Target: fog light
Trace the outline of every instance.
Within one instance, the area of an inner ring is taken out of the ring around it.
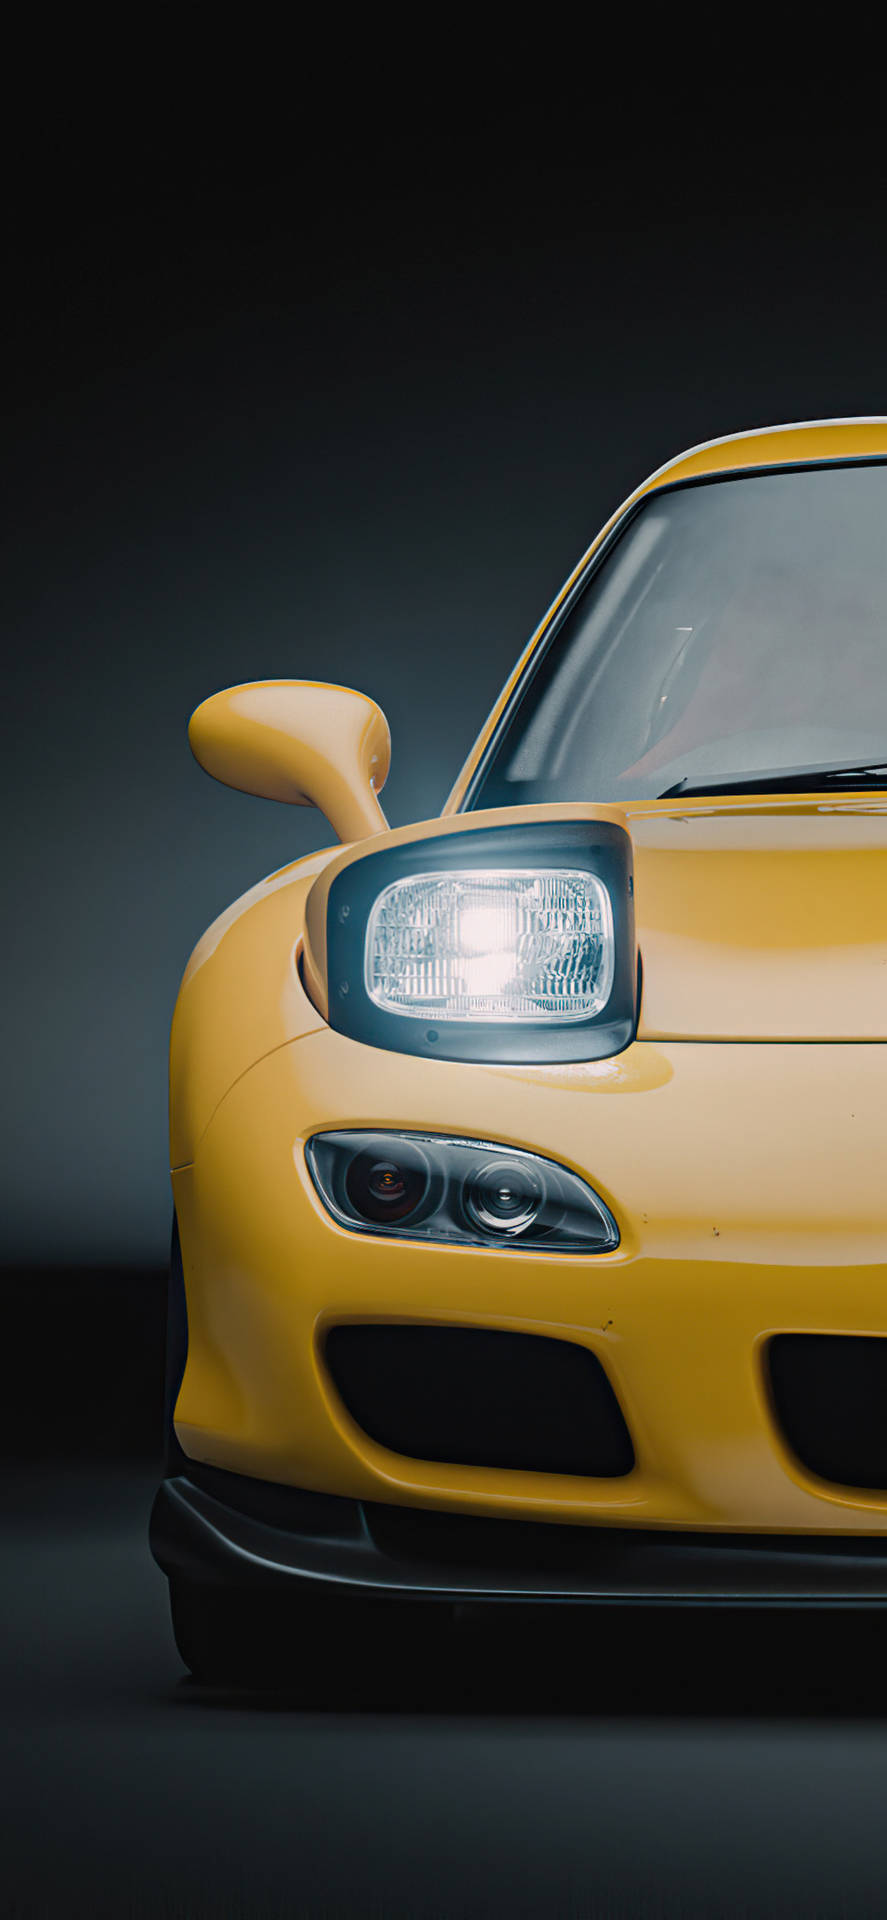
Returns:
[[[532,1167],[505,1158],[488,1161],[469,1176],[463,1191],[463,1205],[468,1219],[483,1230],[498,1237],[503,1234],[513,1236],[524,1232],[536,1219],[544,1198],[543,1181]]]
[[[346,1229],[393,1238],[503,1250],[578,1253],[612,1252],[619,1244],[618,1226],[601,1197],[576,1173],[526,1149],[461,1137],[356,1129],[316,1134],[305,1142],[306,1163],[315,1188],[331,1216]]]

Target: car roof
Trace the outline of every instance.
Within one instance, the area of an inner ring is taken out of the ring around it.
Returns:
[[[887,416],[861,416],[790,423],[749,429],[700,443],[666,462],[642,483],[631,499],[661,484],[672,484],[685,479],[743,469],[870,458],[887,457]]]

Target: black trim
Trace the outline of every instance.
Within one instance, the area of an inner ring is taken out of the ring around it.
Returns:
[[[659,799],[688,798],[749,793],[854,793],[867,788],[882,791],[887,785],[887,753],[881,761],[871,757],[867,763],[840,761],[757,771],[728,778],[697,780],[683,777],[659,795]],[[871,778],[875,773],[881,776],[878,780]]]
[[[887,1602],[887,1538],[759,1535],[640,1529],[476,1518],[313,1495],[190,1464],[186,1474],[162,1482],[152,1510],[150,1538],[153,1555],[168,1577],[302,1598],[342,1598],[674,1605],[884,1607]],[[209,1472],[214,1475],[212,1493],[196,1482]],[[269,1520],[268,1493],[278,1504],[278,1519]],[[283,1506],[290,1501],[291,1524],[283,1525]]]
[[[641,510],[653,499],[663,494],[770,474],[882,465],[887,465],[887,456],[853,456],[840,459],[766,463],[693,476],[651,488],[627,507],[586,562],[562,601],[541,625],[542,630],[524,669],[503,708],[470,778],[464,795],[456,811],[457,816],[475,810],[475,800],[502,741],[561,627],[595,574]],[[613,804],[619,804],[619,796],[613,795]]]
[[[184,1457],[184,1473],[190,1483],[243,1517],[280,1530],[320,1538],[361,1538],[363,1532],[358,1504],[346,1498],[323,1494],[243,1475]]]
[[[608,821],[551,819],[478,828],[414,841],[369,853],[344,867],[331,884],[327,908],[327,954],[330,1026],[361,1043],[428,1058],[480,1062],[544,1063],[598,1059],[619,1054],[635,1037],[637,1018],[637,978],[631,841],[623,827]],[[476,864],[506,868],[571,866],[587,870],[606,884],[612,904],[615,954],[614,980],[607,1006],[594,1019],[571,1025],[529,1023],[434,1022],[381,1011],[367,996],[364,979],[364,943],[369,914],[380,892],[395,880],[432,869],[447,871]]]

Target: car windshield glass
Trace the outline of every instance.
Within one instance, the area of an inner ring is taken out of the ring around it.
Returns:
[[[526,677],[470,803],[473,808],[531,801],[613,800],[655,797],[682,780],[697,790],[759,770],[887,761],[887,463],[768,472],[664,490],[641,505]]]

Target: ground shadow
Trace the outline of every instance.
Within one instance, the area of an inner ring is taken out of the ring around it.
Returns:
[[[194,1709],[241,1708],[266,1711],[588,1716],[614,1718],[887,1718],[887,1620],[863,1610],[686,1608],[672,1610],[610,1607],[482,1608],[449,1620],[405,1616],[391,1631],[362,1636],[358,1621],[351,1639],[337,1633],[298,1647],[256,1686],[208,1687],[183,1679],[174,1696],[178,1704]]]

